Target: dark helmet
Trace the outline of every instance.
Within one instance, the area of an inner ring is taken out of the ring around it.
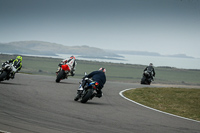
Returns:
[[[150,63],[149,66],[153,66],[153,63]]]
[[[101,71],[103,71],[105,74],[106,70],[106,69],[102,67],[98,70]]]

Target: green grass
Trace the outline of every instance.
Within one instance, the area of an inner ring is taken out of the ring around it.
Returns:
[[[157,71],[159,71],[159,73],[157,73],[157,76],[160,78],[158,79],[160,82],[165,81],[165,82],[168,81],[168,82],[173,84],[173,83],[190,84],[199,84],[200,75],[199,74],[200,71],[198,70],[181,69],[172,68],[164,69],[157,68]]]
[[[138,88],[140,89],[135,89],[129,90],[124,92],[123,95],[130,99],[142,104],[159,110],[177,115],[188,118],[200,121],[200,89],[195,89],[177,88]]]
[[[83,77],[84,73],[85,72],[89,73],[92,71],[97,70],[101,67],[105,67],[107,71],[106,73],[107,79],[107,80],[112,81],[120,81],[134,83],[140,83],[140,81],[142,77],[143,69],[147,66],[141,65],[126,64],[118,63],[109,63],[105,62],[89,61],[77,60],[77,67],[76,69],[74,78],[79,78]],[[179,69],[167,67],[155,67],[156,74],[155,81],[152,83],[174,84],[179,84],[186,85],[184,84],[193,85],[200,85],[199,80],[200,82],[200,70]],[[23,66],[20,72],[25,73],[54,76],[59,64],[62,59],[56,58],[35,57],[27,56],[23,56],[23,63],[22,61]],[[17,56],[15,55],[8,55],[0,54],[0,59],[1,63],[11,58],[15,58]]]

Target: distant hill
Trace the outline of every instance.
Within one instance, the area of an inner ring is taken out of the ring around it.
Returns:
[[[117,57],[124,57],[119,54],[137,55],[148,56],[158,56],[167,57],[186,58],[194,58],[184,54],[168,55],[162,55],[158,53],[154,52],[140,51],[120,50],[107,50],[93,47],[85,46],[87,45],[79,46],[65,46],[61,44],[52,43],[48,42],[38,41],[18,41],[20,42],[1,43],[0,44],[0,52],[3,53],[23,54],[38,55],[50,55],[54,56],[57,54],[66,54],[79,55],[84,58],[98,58],[105,59],[124,60]]]
[[[0,44],[0,52],[5,53],[23,54],[42,55],[48,55],[65,54],[80,55],[96,57],[108,56],[109,57],[120,57],[120,56],[116,54],[111,52],[107,52],[102,49],[97,48],[93,47],[85,46],[66,46],[59,44],[46,42],[38,41],[19,41],[19,42],[1,43]]]
[[[195,57],[188,56],[185,54],[181,54],[167,55],[162,55],[158,53],[154,52],[142,51],[137,51],[123,50],[106,50],[107,52],[111,51],[110,52],[118,53],[116,54],[121,54],[126,55],[124,54],[131,55],[135,55],[148,56],[152,56],[167,57],[182,58],[193,58]]]
[[[164,56],[170,57],[183,58],[193,58],[195,57],[184,55],[186,54],[175,54],[173,55],[166,55]]]
[[[122,54],[133,55],[137,55],[150,56],[161,56],[161,54],[154,52],[140,51],[136,51],[124,50],[105,50],[109,52],[110,51],[110,52],[114,52],[118,54]]]

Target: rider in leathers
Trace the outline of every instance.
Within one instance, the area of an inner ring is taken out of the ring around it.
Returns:
[[[148,66],[144,69],[144,73],[146,71],[150,73],[150,74],[152,81],[154,76],[155,78],[155,74],[156,74],[152,63],[150,63],[149,66]]]
[[[106,83],[106,78],[105,74],[106,70],[105,68],[101,68],[97,71],[94,71],[84,77],[82,82],[82,87],[86,86],[85,85],[85,80],[84,79],[86,78],[90,78],[94,81],[98,82],[99,84],[97,92],[97,94],[93,95],[99,98],[102,97],[102,93],[101,89],[103,88],[105,83]]]
[[[16,72],[11,73],[11,78],[13,79],[15,75],[15,73],[16,73],[21,70],[22,66],[22,57],[21,56],[17,56],[16,59],[11,59],[6,61],[5,63],[12,63],[13,65],[17,70]]]

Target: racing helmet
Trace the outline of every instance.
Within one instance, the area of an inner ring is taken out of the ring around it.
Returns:
[[[21,56],[17,56],[16,59],[21,61],[22,63],[22,57]]]
[[[71,56],[70,59],[76,59],[75,56]]]
[[[153,66],[153,63],[150,63],[149,66]]]
[[[103,71],[105,74],[106,70],[106,69],[102,67],[98,70],[101,71]]]

